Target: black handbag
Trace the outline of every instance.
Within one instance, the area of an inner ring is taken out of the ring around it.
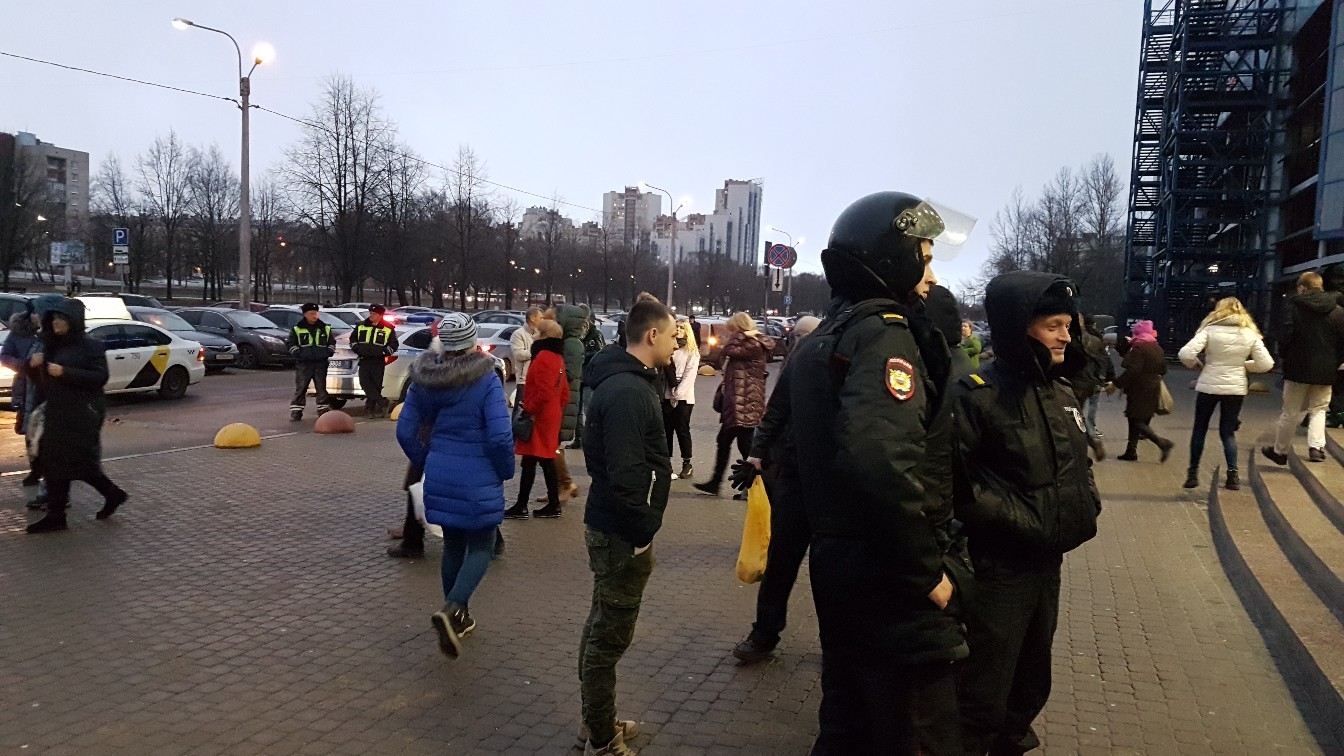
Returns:
[[[531,440],[534,428],[534,420],[532,416],[525,411],[520,411],[514,418],[512,422],[512,429],[515,440],[520,441],[527,442]]]

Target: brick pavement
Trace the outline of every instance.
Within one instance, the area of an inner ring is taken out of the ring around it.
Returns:
[[[0,754],[567,753],[577,724],[576,644],[590,589],[577,505],[560,520],[507,523],[508,554],[494,566],[471,606],[479,625],[461,661],[447,662],[437,652],[427,616],[441,603],[437,558],[402,563],[383,556],[383,528],[399,521],[402,460],[388,423],[376,423],[349,437],[296,436],[270,440],[262,450],[228,452],[206,449],[122,460],[106,467],[135,497],[112,521],[95,523],[92,491],[79,490],[70,533],[38,538],[20,533],[25,520],[16,479],[0,483]],[[1107,505],[1099,537],[1066,560],[1054,694],[1040,727],[1047,753],[1311,753],[1316,749],[1263,644],[1217,564],[1201,500],[1179,488],[1183,458],[1167,464],[1105,462],[1098,474]],[[727,652],[750,629],[755,591],[732,577],[743,505],[696,495],[676,484],[636,640],[619,671],[622,710],[643,723],[643,754],[805,753],[815,733],[820,664],[810,593],[803,578],[777,662],[740,669]],[[698,466],[703,476],[712,451],[710,413],[703,406],[697,417]],[[1115,445],[1123,425],[1117,403],[1107,403],[1101,421]],[[1190,421],[1179,414],[1158,424],[1183,443]]]

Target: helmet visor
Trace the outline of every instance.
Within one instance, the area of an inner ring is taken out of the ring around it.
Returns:
[[[978,219],[953,209],[934,200],[926,198],[915,207],[903,211],[894,222],[895,227],[907,235],[929,240],[934,242],[934,258],[944,260],[949,259],[955,254],[955,250],[948,250],[947,247],[958,247],[965,243]]]

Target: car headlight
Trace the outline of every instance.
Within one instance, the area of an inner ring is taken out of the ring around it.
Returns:
[[[284,341],[276,337],[266,335],[262,335],[261,338],[263,342],[269,345],[283,345]]]

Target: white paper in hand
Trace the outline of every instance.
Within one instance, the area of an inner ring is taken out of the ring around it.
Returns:
[[[438,538],[443,538],[442,528],[435,524],[427,523],[424,496],[424,481],[423,476],[421,480],[411,485],[408,490],[411,496],[415,515],[418,521],[425,525],[427,533]]]

